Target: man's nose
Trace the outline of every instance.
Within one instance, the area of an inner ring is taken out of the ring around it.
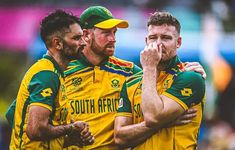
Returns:
[[[163,44],[162,43],[162,42],[161,38],[157,38],[156,43],[157,41],[157,45]]]
[[[116,38],[115,34],[111,34],[109,37],[109,41],[116,42]]]

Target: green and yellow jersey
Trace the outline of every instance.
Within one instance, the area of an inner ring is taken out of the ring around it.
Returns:
[[[62,137],[54,140],[48,141],[33,141],[29,139],[26,133],[27,124],[28,118],[29,106],[40,106],[49,109],[52,113],[50,122],[54,125],[58,125],[62,123],[61,119],[59,114],[61,114],[61,110],[60,106],[67,104],[62,100],[66,98],[65,94],[65,91],[61,83],[63,83],[63,73],[60,69],[59,65],[48,55],[44,55],[44,57],[35,63],[26,73],[21,83],[16,99],[10,107],[6,115],[7,119],[12,122],[12,132],[10,145],[10,149],[35,149],[39,150],[52,149],[58,149],[58,148],[62,149],[64,142]]]
[[[189,107],[193,107],[197,108],[197,116],[193,119],[191,123],[185,125],[166,128],[161,128],[158,132],[141,144],[133,149],[138,150],[193,150],[197,149],[197,140],[200,126],[202,118],[203,108],[205,101],[205,82],[199,73],[191,71],[183,72],[182,69],[184,65],[183,62],[182,64],[176,55],[170,62],[166,70],[160,72],[157,83],[157,91],[160,95],[164,95],[170,98],[180,104],[186,111]],[[142,71],[141,73],[131,76],[126,82],[123,87],[117,113],[117,116],[121,116],[132,117],[134,124],[141,123],[144,119],[143,114],[141,109],[142,77]]]
[[[114,123],[115,116],[120,96],[120,92],[124,82],[127,77],[141,71],[139,67],[130,62],[119,59],[113,56],[108,58],[104,61],[98,66],[95,66],[88,62],[88,61],[82,53],[79,59],[70,63],[68,68],[65,72],[66,77],[65,80],[65,84],[67,92],[68,99],[68,115],[67,119],[69,123],[71,119],[84,121],[88,123],[90,131],[94,135],[95,139],[95,143],[89,146],[85,146],[84,149],[98,149],[107,150],[118,149],[114,145],[113,137]],[[71,147],[68,149],[76,149],[75,147]]]

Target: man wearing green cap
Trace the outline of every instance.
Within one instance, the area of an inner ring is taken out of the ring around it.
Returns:
[[[115,34],[118,28],[128,28],[128,22],[124,20],[116,19],[112,16],[111,12],[105,8],[100,6],[93,6],[95,7],[90,7],[83,12],[80,17],[84,33],[84,38],[86,42],[86,46],[80,55],[78,60],[72,61],[65,72],[66,77],[65,84],[67,89],[68,103],[68,115],[67,120],[81,120],[87,122],[89,125],[91,133],[95,136],[95,143],[89,146],[85,146],[84,149],[100,149],[104,150],[117,149],[114,145],[113,137],[114,121],[119,99],[121,88],[126,78],[127,77],[141,71],[140,68],[131,62],[122,60],[113,56],[115,48],[116,39]]]
[[[112,15],[112,14],[109,10],[104,7],[100,6],[93,6],[95,7],[90,7],[83,12],[80,19],[83,24],[83,28],[88,29],[90,29],[94,27],[102,29],[110,29],[115,27],[122,28],[126,28],[129,26],[127,21],[119,19],[115,19]]]
[[[118,28],[128,28],[128,23],[127,21],[114,18],[109,10],[100,6],[93,6],[88,8],[81,14],[80,19],[83,29],[86,45],[83,51],[79,55],[79,59],[71,62],[65,72],[66,78],[65,83],[68,99],[68,114],[67,118],[68,121],[72,119],[85,121],[89,124],[90,130],[93,134],[95,138],[95,143],[84,147],[84,149],[94,149],[111,150],[118,149],[114,144],[113,135],[114,125],[114,121],[119,100],[121,89],[127,77],[140,72],[140,68],[131,62],[119,59],[113,56],[115,49],[116,38],[115,34]],[[71,149],[76,149],[75,147],[71,147]]]

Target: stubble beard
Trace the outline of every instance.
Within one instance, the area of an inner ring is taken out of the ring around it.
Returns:
[[[164,59],[161,58],[161,59],[158,65],[158,68],[161,68],[161,70],[164,70],[168,65],[173,57],[177,56],[175,55],[171,57],[168,57]]]
[[[75,50],[75,48],[71,46],[69,46],[64,40],[63,43],[63,47],[61,52],[63,57],[68,60],[70,61],[71,60],[77,59],[78,57],[79,51],[82,51],[79,49]],[[81,49],[83,49],[82,47]],[[74,52],[75,51],[77,52]]]
[[[98,46],[98,45],[93,37],[91,43],[91,48],[93,52],[97,55],[104,57],[112,56],[113,54],[114,53],[110,54],[106,53],[106,46],[102,48],[103,47]]]

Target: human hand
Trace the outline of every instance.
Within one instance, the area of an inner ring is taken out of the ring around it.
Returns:
[[[171,127],[176,126],[184,125],[189,123],[193,121],[192,120],[195,116],[196,118],[197,109],[193,108],[191,108],[187,110],[186,109],[185,113],[180,116],[174,121],[168,124],[167,127]]]
[[[184,114],[178,117],[178,118],[174,123],[175,126],[184,125],[189,123],[193,121],[192,120],[195,116],[196,118],[197,113],[197,109],[193,108],[189,108],[191,109],[186,110]]]
[[[94,137],[89,130],[89,128],[88,123],[83,130],[82,130],[80,134],[81,136],[81,140],[82,140],[84,145],[90,145],[94,143],[95,138]]]
[[[72,133],[75,132],[73,133],[79,132],[79,135],[83,129],[89,125],[87,123],[82,121],[78,121],[74,122],[75,121],[71,120],[72,126],[73,126]]]
[[[184,63],[186,64],[184,68],[185,71],[190,71],[190,70],[200,73],[204,79],[206,79],[206,75],[207,76],[205,71],[204,68],[199,64],[201,63],[195,62],[188,62]]]
[[[68,136],[69,142],[70,140],[70,145],[75,145],[79,147],[84,147],[82,146],[90,145],[94,143],[94,137],[89,130],[89,125],[85,122],[81,121],[77,121],[75,122],[72,120],[71,119],[72,127],[73,127],[70,134]]]
[[[141,50],[140,57],[140,61],[143,68],[146,67],[154,67],[156,68],[161,59],[162,55],[162,44],[159,44],[158,46],[157,42],[153,42],[148,45],[147,44],[142,52]]]

